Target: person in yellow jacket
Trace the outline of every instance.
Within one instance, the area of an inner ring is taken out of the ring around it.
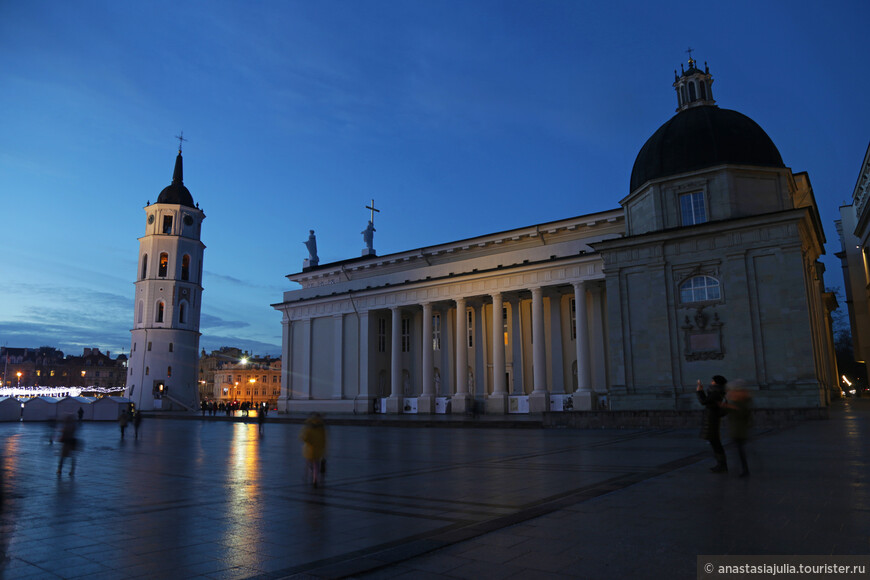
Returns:
[[[321,482],[325,471],[325,456],[327,439],[325,425],[322,416],[318,413],[312,413],[305,422],[299,438],[303,443],[303,456],[306,462],[307,473],[313,486],[317,487],[319,482]]]

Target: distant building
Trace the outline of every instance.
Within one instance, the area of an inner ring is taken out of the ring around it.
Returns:
[[[711,74],[690,59],[688,68],[674,78],[678,112],[652,135],[638,153],[626,193],[618,208],[381,256],[371,254],[332,263],[309,265],[287,277],[302,287],[286,292],[274,308],[282,313],[282,389],[278,407],[283,411],[463,413],[482,406],[494,414],[570,409],[696,409],[695,383],[717,374],[746,380],[760,408],[825,406],[838,386],[829,315],[836,302],[823,283],[824,236],[809,177],[787,168],[771,138],[752,119],[714,104]],[[533,191],[525,200],[503,200],[521,212],[524,203],[548,203],[547,191]],[[462,211],[461,199],[444,211]]]
[[[841,260],[845,285],[845,292],[849,315],[855,360],[864,363],[870,372],[870,307],[868,303],[870,299],[870,146],[868,146],[852,196],[852,203],[840,208],[841,219],[836,222],[841,244],[841,251],[836,254]]]
[[[0,347],[0,373],[6,373],[2,380],[4,386],[43,387],[74,387],[121,388],[125,386],[128,357],[122,353],[113,359],[110,352],[103,353],[97,348],[85,348],[81,356],[66,355],[52,346],[35,348],[12,348]]]
[[[281,358],[251,356],[237,348],[223,347],[209,354],[202,352],[200,358],[200,368],[201,400],[224,402],[246,402],[276,404],[280,393]]]
[[[171,184],[162,190],[155,203],[145,207],[146,233],[140,239],[137,279],[135,284],[134,315],[129,371],[125,396],[133,400],[137,408],[142,410],[196,408],[199,401],[198,374],[199,332],[202,292],[202,273],[204,246],[200,239],[202,221],[206,218],[183,183],[182,155],[179,148]]]

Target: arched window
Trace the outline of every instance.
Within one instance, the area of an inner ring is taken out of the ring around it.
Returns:
[[[182,260],[181,279],[185,281],[189,280],[190,260],[190,255],[184,255]]]
[[[179,323],[182,324],[186,324],[186,317],[187,311],[185,302],[181,302],[179,306]]]
[[[684,105],[688,102],[687,96],[686,87],[684,84],[681,88],[682,101]]]
[[[695,84],[696,83],[693,82],[689,83],[689,101],[693,103],[696,99],[696,91]]]
[[[172,368],[173,367],[169,366],[167,368],[167,377],[171,377],[172,375]]]
[[[140,279],[145,279],[147,276],[147,269],[148,255],[144,253],[143,257],[141,274]]]
[[[138,315],[137,320],[140,325],[143,321],[143,317],[144,305],[142,301],[140,301],[138,307]]]
[[[164,252],[160,254],[159,265],[159,277],[166,277],[168,268],[168,253]]]
[[[161,324],[164,320],[164,314],[165,306],[164,302],[160,301],[157,305],[157,309],[155,321]]]
[[[700,275],[685,280],[680,286],[680,300],[682,304],[717,300],[721,299],[721,291],[719,281],[713,277]]]
[[[700,81],[700,93],[701,99],[707,100],[706,85],[706,84],[704,80]]]

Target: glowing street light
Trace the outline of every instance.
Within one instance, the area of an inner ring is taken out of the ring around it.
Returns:
[[[18,385],[17,385],[20,389],[20,382],[22,374],[21,370],[16,373],[18,381]]]

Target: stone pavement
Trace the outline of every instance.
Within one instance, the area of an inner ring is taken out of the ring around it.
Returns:
[[[0,423],[5,495],[0,521],[3,578],[635,578],[695,578],[697,554],[870,554],[870,487],[868,483],[870,400],[848,400],[833,407],[830,420],[806,422],[791,428],[761,433],[750,445],[751,478],[737,479],[734,449],[728,449],[733,472],[724,476],[708,473],[711,453],[695,430],[567,430],[484,428],[409,428],[366,424],[332,425],[326,487],[314,490],[303,483],[298,424],[266,423],[264,436],[259,436],[254,421],[145,419],[138,442],[129,429],[123,442],[116,424],[84,423],[79,433],[85,444],[74,476],[55,474],[59,444],[48,445],[48,426],[36,423]]]

